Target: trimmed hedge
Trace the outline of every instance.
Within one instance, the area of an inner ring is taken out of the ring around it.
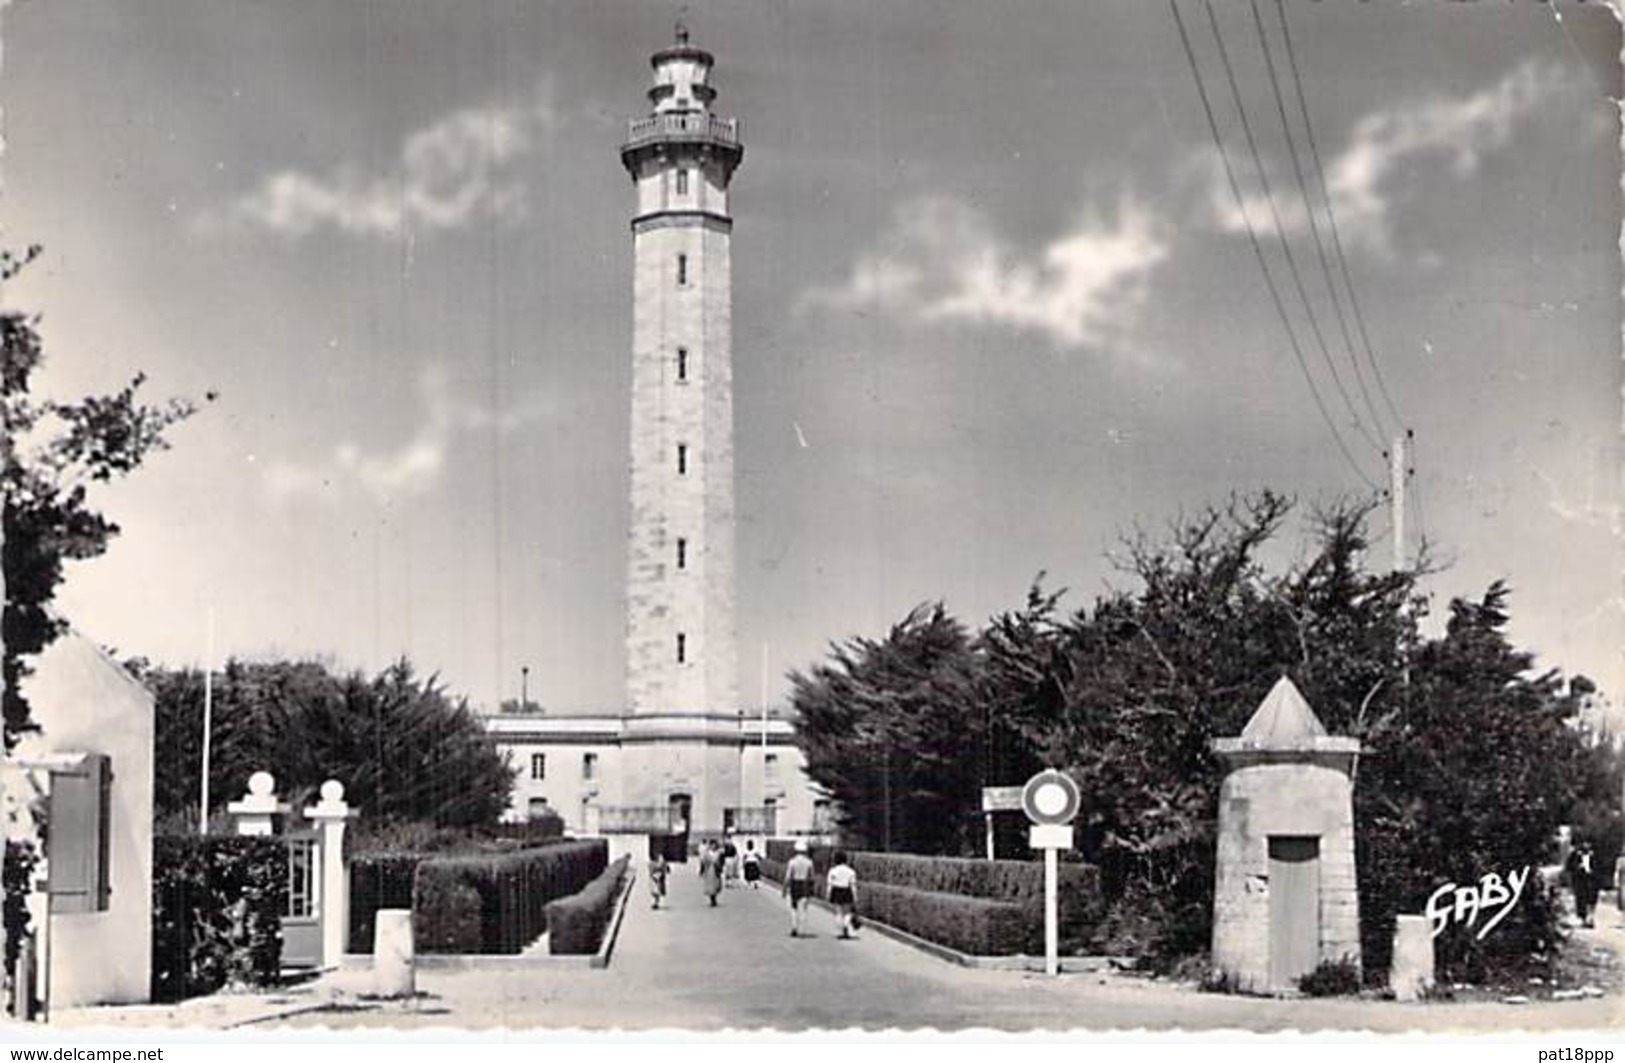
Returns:
[[[1035,861],[994,860],[853,851],[850,856],[858,878],[858,911],[867,916],[865,894],[875,887],[901,888],[915,894],[982,900],[1012,905],[1021,912],[1023,929],[1008,952],[1043,952],[1044,865]],[[1062,952],[1073,952],[1086,946],[1105,911],[1098,868],[1089,864],[1063,863],[1058,867],[1060,942]],[[793,853],[793,842],[771,839],[767,844],[768,858],[761,861],[764,875],[781,881],[783,865]],[[812,847],[808,855],[813,859],[818,882],[823,883],[833,852],[830,847]],[[873,918],[927,938],[931,935],[875,913]],[[937,916],[899,914],[899,918],[937,921]]]
[[[458,855],[490,855],[528,850],[566,843],[565,839],[552,835],[552,820],[536,820],[521,824],[497,825],[472,833],[466,828],[440,828],[422,824],[375,824],[357,843],[356,855],[349,857],[350,885],[348,948],[351,953],[368,954],[372,953],[376,911],[382,908],[412,908],[416,868],[426,860]]]
[[[413,896],[413,922],[417,948],[424,952],[512,954],[522,951],[547,928],[547,902],[577,893],[601,873],[607,864],[607,841],[596,839],[567,842],[542,848],[494,855],[426,859],[417,865]]]
[[[577,894],[548,903],[546,910],[550,954],[594,954],[601,944],[630,865],[630,855],[623,855]]]
[[[282,944],[281,923],[287,905],[288,859],[285,840],[272,837],[206,836],[158,836],[153,839],[154,858],[151,995],[155,1001],[168,1002],[213,992],[229,984],[269,987],[279,982]]]
[[[382,908],[413,909],[413,889],[418,865],[431,857],[420,853],[387,853],[358,856],[350,859],[349,952],[369,955],[373,951],[376,912]]]
[[[1028,911],[1024,906],[1012,903],[875,883],[866,883],[859,879],[856,908],[860,915],[965,953],[984,956],[1009,955],[1021,952],[1028,934]]]

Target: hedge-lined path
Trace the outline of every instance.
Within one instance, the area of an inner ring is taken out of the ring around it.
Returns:
[[[786,906],[775,887],[725,889],[717,909],[706,905],[693,864],[674,868],[666,908],[650,911],[645,880],[637,882],[610,969],[424,970],[417,981],[428,996],[418,1003],[293,1016],[275,1027],[402,1025],[416,1026],[743,1029],[867,1028],[1126,1029],[1368,1029],[1392,1032],[1413,1030],[1602,1029],[1625,1025],[1625,1001],[1618,997],[1533,1005],[1467,1004],[1406,1005],[1352,1000],[1278,1001],[1204,994],[1185,987],[1121,977],[1077,974],[1050,980],[1039,975],[960,968],[872,932],[852,941],[837,940],[830,913],[814,908],[809,916],[813,937],[790,939]],[[345,976],[364,993],[367,978],[352,972]],[[349,995],[339,1007],[363,1003]]]

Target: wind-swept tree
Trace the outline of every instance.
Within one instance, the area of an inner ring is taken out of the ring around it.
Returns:
[[[830,661],[791,675],[791,705],[796,715],[797,741],[807,759],[807,775],[837,798],[845,826],[862,844],[879,849],[931,853],[958,853],[970,834],[985,773],[984,717],[975,712],[976,658],[967,630],[939,604],[916,607],[880,641],[859,638],[830,648]]]
[[[1221,766],[1211,752],[1212,739],[1237,735],[1278,677],[1289,674],[1329,730],[1362,740],[1355,790],[1363,942],[1368,971],[1385,970],[1395,914],[1420,911],[1435,886],[1541,862],[1558,823],[1606,821],[1620,790],[1619,758],[1593,747],[1574,725],[1585,683],[1567,692],[1557,673],[1532,674],[1532,658],[1506,639],[1507,591],[1497,583],[1478,601],[1455,600],[1444,637],[1426,640],[1418,631],[1428,603],[1417,588],[1428,562],[1406,571],[1375,571],[1368,566],[1370,503],[1338,503],[1310,513],[1307,556],[1273,571],[1265,558],[1293,509],[1289,499],[1266,491],[1181,518],[1162,537],[1136,534],[1118,562],[1131,583],[1067,614],[1060,593],[1033,587],[1023,607],[994,617],[974,640],[938,613],[915,612],[880,642],[852,639],[796,681],[793,701],[810,773],[844,804],[863,841],[885,836],[876,814],[889,809],[894,843],[921,851],[950,851],[959,835],[896,833],[899,820],[944,824],[974,807],[977,767],[991,783],[1043,762],[1067,770],[1083,791],[1077,847],[1101,868],[1113,910],[1102,932],[1114,946],[1168,959],[1205,951],[1210,940],[1215,825]],[[1553,920],[1537,900],[1485,942],[1448,940],[1440,952],[1449,974],[1486,977],[1552,944]],[[930,804],[895,781],[898,762],[931,774]]]

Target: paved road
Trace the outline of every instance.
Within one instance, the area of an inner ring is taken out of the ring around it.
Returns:
[[[640,880],[609,970],[514,968],[498,971],[421,971],[418,985],[428,995],[414,1004],[379,1007],[347,995],[349,1009],[293,1017],[277,1026],[409,1026],[741,1029],[882,1028],[992,1029],[1243,1029],[1265,1031],[1318,1028],[1481,1032],[1498,1029],[1593,1029],[1625,1027],[1621,998],[1529,1005],[1405,1005],[1366,1001],[1280,1001],[1212,995],[1160,983],[1078,974],[1050,980],[1037,975],[961,969],[870,932],[851,942],[835,938],[832,915],[813,909],[811,938],[790,939],[784,903],[775,890],[728,889],[715,909],[706,906],[693,867],[674,868],[669,907],[652,912]],[[352,973],[328,981],[329,992],[365,990],[365,978]]]

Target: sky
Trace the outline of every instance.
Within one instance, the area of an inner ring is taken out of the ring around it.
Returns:
[[[741,118],[746,157],[732,184],[740,688],[747,705],[784,698],[786,672],[816,662],[832,639],[880,634],[918,602],[942,600],[971,626],[1020,603],[1039,571],[1076,606],[1126,582],[1108,559],[1124,533],[1266,485],[1309,504],[1380,491],[1390,435],[1414,430],[1409,527],[1433,544],[1435,611],[1502,578],[1512,586],[1513,637],[1541,661],[1625,691],[1620,554],[1621,317],[1618,21],[1602,4],[1304,3],[1276,3],[1198,3],[881,0],[874,2],[359,2],[22,0],[5,11],[3,241],[45,254],[2,294],[6,306],[41,313],[48,362],[40,388],[63,399],[113,389],[143,371],[153,398],[220,392],[143,470],[95,497],[124,530],[105,557],[72,567],[60,604],[81,631],[118,651],[181,666],[214,658],[308,656],[371,671],[402,655],[483,707],[517,695],[524,667],[531,697],[554,711],[617,710],[622,705],[633,192],[617,158],[627,119],[647,112],[648,54],[669,44],[678,10],[717,62],[718,113]],[[1174,12],[1178,11],[1218,128],[1217,148]],[[1302,549],[1296,521],[1281,556]]]

